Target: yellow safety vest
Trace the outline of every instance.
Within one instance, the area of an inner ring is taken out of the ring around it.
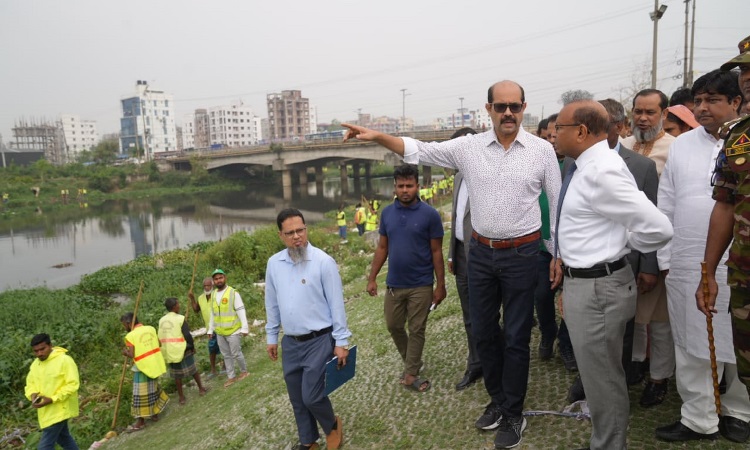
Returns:
[[[205,327],[208,327],[210,323],[211,308],[210,299],[206,296],[205,292],[199,296],[197,301],[200,308]]]
[[[368,215],[367,220],[365,227],[366,232],[367,231],[372,231],[377,230],[378,214],[377,212],[373,212]]]
[[[161,350],[166,363],[178,363],[183,360],[187,344],[182,333],[182,327],[185,320],[184,316],[173,312],[169,312],[160,319],[158,335],[161,346]]]
[[[376,200],[373,200],[372,204],[373,208],[376,212],[379,211],[380,205],[380,201]]]
[[[134,329],[127,334],[125,339],[134,349],[134,362],[139,370],[151,378],[157,378],[166,372],[166,365],[160,349],[159,342],[156,331],[153,327],[137,324]]]
[[[227,286],[220,301],[217,303],[215,298],[216,290],[212,291],[211,297],[211,301],[214,319],[214,330],[218,335],[229,336],[241,328],[241,321],[234,308],[235,294],[235,290],[231,287]]]
[[[356,210],[354,221],[355,219],[355,224],[361,224],[365,223],[366,219],[366,215],[364,207],[361,207]]]
[[[337,213],[337,224],[340,228],[340,226],[344,226],[346,225],[345,212],[343,211]]]

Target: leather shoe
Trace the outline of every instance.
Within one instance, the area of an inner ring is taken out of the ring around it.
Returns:
[[[334,426],[337,428],[331,430],[331,432],[326,436],[327,448],[334,450],[338,449],[341,444],[343,440],[343,429],[342,422],[339,416],[335,416],[335,422]]]
[[[569,403],[573,403],[581,400],[585,400],[585,394],[584,387],[580,375],[576,377],[573,383],[569,388],[568,399]]]
[[[746,442],[750,436],[750,425],[740,419],[729,416],[721,416],[719,423],[719,431],[723,437],[733,442],[742,443]]]
[[[705,434],[696,432],[684,425],[679,420],[673,424],[658,428],[655,431],[656,438],[663,441],[672,442],[699,440],[714,440],[718,439],[718,433]]]
[[[465,389],[469,387],[475,383],[482,378],[482,371],[466,371],[461,381],[457,383],[455,387],[456,391],[460,391]]]

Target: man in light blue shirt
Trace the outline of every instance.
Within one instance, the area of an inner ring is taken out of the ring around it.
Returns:
[[[287,248],[269,258],[266,271],[265,303],[267,314],[267,352],[274,362],[278,357],[278,340],[280,327],[284,328],[284,336],[281,341],[283,351],[282,362],[284,377],[297,424],[300,443],[297,450],[318,449],[318,422],[326,433],[327,449],[338,449],[343,439],[342,419],[335,415],[329,398],[324,394],[325,382],[325,365],[335,354],[341,367],[346,364],[351,333],[348,328],[343,299],[343,288],[336,262],[323,251],[309,244],[304,217],[299,210],[289,208],[281,211],[277,217],[278,234]]]

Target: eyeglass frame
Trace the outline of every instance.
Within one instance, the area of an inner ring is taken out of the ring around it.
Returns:
[[[584,125],[580,123],[568,124],[557,124],[557,122],[554,126],[555,132],[559,134],[560,128],[567,127],[577,127],[582,125]]]
[[[307,227],[303,227],[301,228],[295,229],[290,231],[282,232],[280,233],[283,235],[288,238],[292,238],[296,235],[301,237],[302,235],[306,233]]]
[[[493,109],[496,113],[500,114],[504,113],[508,109],[510,109],[511,113],[516,114],[520,113],[523,109],[525,103],[517,103],[490,103]],[[503,109],[498,110],[499,106]],[[514,111],[514,108],[518,110]]]

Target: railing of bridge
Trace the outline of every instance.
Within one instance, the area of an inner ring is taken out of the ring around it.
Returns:
[[[271,149],[271,144],[258,145],[254,146],[234,147],[215,149],[206,148],[183,151],[176,154],[165,155],[163,156],[156,155],[156,159],[181,160],[188,160],[193,157],[204,157],[215,158],[275,152],[282,152],[295,150],[299,150],[356,146],[361,145],[376,145],[376,143],[360,141],[355,139],[345,142],[341,139],[337,138],[335,139],[320,139],[292,141],[283,143],[280,149]],[[448,130],[443,130],[408,132],[394,134],[398,136],[410,137],[424,141],[441,141],[448,140],[455,130],[452,129]]]

